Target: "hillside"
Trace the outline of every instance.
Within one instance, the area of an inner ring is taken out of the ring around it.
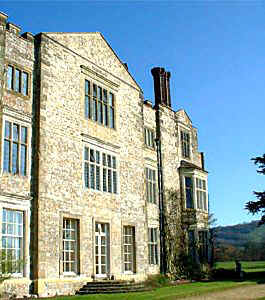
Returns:
[[[216,250],[216,258],[218,261],[233,260],[237,258],[243,260],[265,260],[265,225],[258,227],[258,221],[251,221],[253,222],[227,226],[220,226],[215,228],[216,238],[215,246]]]
[[[220,226],[215,228],[215,231],[217,235],[217,239],[216,239],[218,244],[227,244],[232,245],[236,247],[242,247],[246,244],[249,239],[249,235],[258,229],[257,225],[259,221],[253,221],[250,223],[246,223],[234,225],[224,226]],[[265,231],[265,226],[264,228],[264,233]]]

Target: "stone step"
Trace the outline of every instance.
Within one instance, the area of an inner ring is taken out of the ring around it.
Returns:
[[[138,292],[149,291],[150,289],[145,287],[145,286],[142,282],[126,281],[116,280],[118,281],[112,280],[99,280],[101,281],[97,281],[87,282],[87,284],[83,286],[80,290],[75,293],[80,295],[91,294],[104,294],[119,293]]]
[[[129,286],[131,285],[126,286],[122,285],[102,286],[90,286],[92,287],[83,286],[80,290],[80,291],[93,290],[109,290],[126,289],[130,290],[133,289],[139,289],[146,288],[144,287],[146,286],[138,284],[140,285],[135,285]]]
[[[99,285],[104,284],[108,285],[115,284],[132,284],[136,282],[131,280],[132,281],[118,280],[94,280],[96,281],[92,281],[85,283],[88,285],[92,284],[95,285]]]
[[[126,289],[108,290],[104,290],[99,289],[97,290],[93,290],[79,291],[75,294],[83,295],[90,294],[111,294],[122,293],[141,292],[150,291],[150,289],[148,288],[143,288],[141,289]]]
[[[118,283],[120,284],[100,284],[102,285],[94,284],[88,284],[83,286],[82,288],[88,288],[86,289],[91,288],[113,288],[118,287],[116,288],[126,287],[124,288],[129,287],[144,287],[144,285],[140,283],[136,283],[130,284]]]

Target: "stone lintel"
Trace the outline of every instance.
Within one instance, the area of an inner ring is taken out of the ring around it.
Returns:
[[[10,198],[18,200],[32,200],[32,197],[31,196],[27,196],[16,194],[4,192],[3,190],[0,190],[0,196],[3,196],[7,198]]]

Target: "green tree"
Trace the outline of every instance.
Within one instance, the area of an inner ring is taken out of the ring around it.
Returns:
[[[259,225],[265,224],[265,191],[261,192],[254,191],[254,193],[257,198],[257,200],[255,201],[251,201],[247,202],[245,207],[248,211],[254,215],[254,214],[261,213],[261,218],[259,222]],[[265,175],[265,154],[262,155],[264,156],[252,158],[253,162],[254,160],[255,165],[258,165],[258,169],[257,172],[261,174]]]

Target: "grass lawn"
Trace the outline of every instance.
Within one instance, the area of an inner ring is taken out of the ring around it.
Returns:
[[[58,297],[55,299],[62,300],[106,300],[151,300],[171,300],[194,295],[217,291],[240,286],[245,285],[256,284],[248,281],[243,282],[227,281],[223,281],[221,282],[199,282],[168,287],[159,288],[149,292],[133,293],[124,294],[94,295],[71,296],[65,297]]]
[[[251,272],[265,272],[265,261],[240,261],[240,262],[242,266],[242,270],[248,273]],[[216,266],[216,268],[233,269],[235,269],[235,262],[233,261],[230,261],[226,262],[218,262]]]

